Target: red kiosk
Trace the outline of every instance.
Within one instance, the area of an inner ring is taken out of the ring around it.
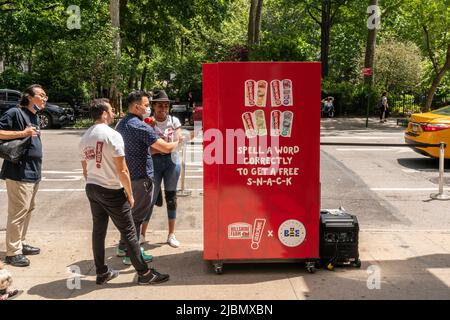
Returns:
[[[242,262],[264,262],[305,261],[309,272],[314,272],[314,262],[319,258],[320,164],[320,125],[321,69],[320,63],[281,62],[277,63],[247,62],[207,64],[203,65],[204,213],[204,259],[213,262],[216,273],[223,273],[223,263]]]

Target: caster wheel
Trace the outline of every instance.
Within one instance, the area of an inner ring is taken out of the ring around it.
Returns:
[[[353,266],[356,268],[361,268],[361,261],[359,258],[357,261],[353,263]]]
[[[327,264],[327,268],[329,271],[333,271],[334,269],[334,265],[332,263],[328,263],[330,264]]]
[[[308,273],[313,274],[316,272],[316,268],[313,266],[309,266],[305,269],[307,269]]]
[[[214,267],[214,269],[215,273],[219,275],[223,273],[223,264],[219,263],[213,265]]]

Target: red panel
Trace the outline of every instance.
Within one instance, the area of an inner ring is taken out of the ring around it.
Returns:
[[[280,259],[305,259],[318,257],[320,189],[319,185],[321,72],[319,63],[288,63],[228,63],[208,64],[203,66],[204,183],[204,256],[205,260]],[[274,153],[256,154],[242,153],[244,147],[256,147],[254,151],[267,150],[264,146],[269,146]],[[242,145],[232,138],[237,129],[242,133]],[[256,129],[257,138],[253,138],[251,131],[244,132],[245,124]],[[254,164],[249,161],[271,161],[273,165],[261,163]],[[262,175],[262,170],[268,170],[269,174],[273,170],[274,175]],[[237,163],[238,156],[244,159],[246,163]],[[274,152],[281,149],[280,155]]]

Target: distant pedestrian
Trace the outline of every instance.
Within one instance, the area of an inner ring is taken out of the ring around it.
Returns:
[[[386,119],[389,115],[389,108],[387,98],[387,92],[383,92],[382,96],[379,103],[380,115],[380,123],[385,122],[386,122]]]
[[[159,273],[154,269],[149,269],[141,253],[138,236],[132,217],[131,210],[135,202],[129,173],[125,159],[125,151],[124,142],[120,134],[110,127],[114,119],[114,113],[108,99],[98,99],[93,101],[90,111],[91,117],[96,123],[89,128],[83,136],[79,144],[82,160],[83,174],[86,180],[86,193],[90,204],[93,221],[92,244],[97,277],[96,284],[103,284],[118,276],[119,272],[108,267],[105,263],[105,240],[109,218],[113,221],[120,233],[132,265],[138,273],[138,284],[155,284],[169,280],[169,275]]]
[[[6,257],[5,262],[10,265],[18,267],[30,266],[30,262],[26,255],[35,255],[40,253],[40,249],[29,245],[26,241],[26,236],[31,217],[35,209],[35,200],[41,178],[42,154],[42,147],[40,133],[40,123],[37,112],[44,109],[48,98],[44,90],[40,85],[34,84],[25,89],[18,107],[9,109],[0,119],[0,139],[8,140],[31,137],[31,144],[19,163],[15,163],[4,160],[0,174],[0,179],[5,179],[8,199],[8,216],[6,228]]]
[[[120,122],[115,129],[122,135],[125,145],[126,160],[130,173],[133,192],[136,203],[132,211],[133,218],[136,230],[140,232],[142,223],[150,210],[153,199],[154,184],[153,180],[154,174],[154,170],[152,158],[149,152],[150,146],[157,151],[164,153],[170,153],[178,146],[178,141],[171,142],[167,142],[157,136],[154,129],[142,120],[151,114],[149,95],[142,91],[132,91],[128,97],[128,113]],[[117,255],[123,257],[123,264],[130,264],[124,240],[125,239],[121,239],[117,251]],[[144,255],[144,259],[151,260],[152,255]]]

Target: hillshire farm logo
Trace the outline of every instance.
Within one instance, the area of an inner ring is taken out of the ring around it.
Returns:
[[[248,223],[238,222],[239,223],[234,223],[228,226],[228,238],[231,239],[251,239],[252,230],[252,226]]]
[[[290,247],[294,247],[298,246],[305,240],[306,234],[306,230],[303,224],[297,220],[291,219],[292,220],[287,220],[281,224],[278,231],[278,235],[279,239],[285,246]]]

